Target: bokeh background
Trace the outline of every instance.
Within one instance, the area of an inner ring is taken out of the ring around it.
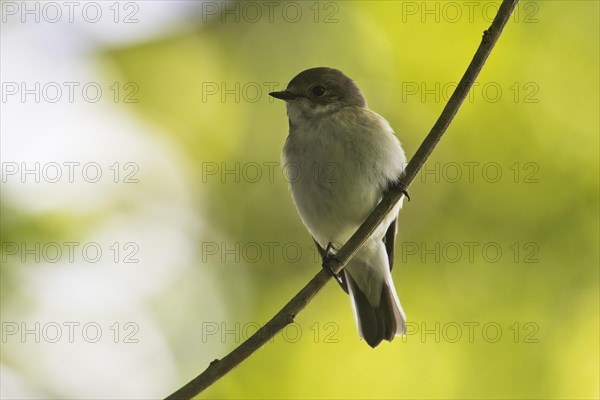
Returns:
[[[47,3],[2,1],[1,62],[2,251],[1,278],[1,398],[160,398],[174,391],[238,344],[283,306],[320,268],[312,242],[296,214],[279,157],[288,130],[284,105],[266,96],[269,91],[283,88],[295,74],[312,66],[340,68],[360,85],[372,108],[390,121],[410,158],[436,119],[488,27],[500,2],[415,2],[411,1],[259,2],[160,1]],[[411,189],[412,201],[400,212],[394,280],[409,320],[409,336],[373,349],[358,339],[348,297],[332,282],[323,290],[289,328],[203,394],[205,398],[599,398],[599,3],[594,1],[522,1],[462,109]]]

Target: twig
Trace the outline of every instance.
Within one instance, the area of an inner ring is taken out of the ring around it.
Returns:
[[[489,29],[484,32],[482,41],[470,64],[437,121],[407,166],[398,183],[389,190],[378,205],[365,221],[336,255],[335,259],[326,260],[330,269],[339,273],[365,242],[402,197],[404,192],[410,185],[434,149],[456,114],[476,79],[514,9],[519,0],[503,0],[496,16]],[[165,399],[167,400],[191,399],[234,368],[258,349],[287,325],[293,322],[295,317],[325,285],[331,278],[331,274],[323,269],[304,287],[271,319],[254,334],[222,359],[211,362],[207,369],[191,381]]]

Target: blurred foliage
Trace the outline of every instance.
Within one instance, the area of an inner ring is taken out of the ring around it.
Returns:
[[[418,333],[372,350],[358,339],[348,298],[332,283],[296,318],[298,322],[205,392],[207,398],[598,398],[599,373],[599,224],[599,148],[598,3],[585,1],[523,2],[482,71],[471,100],[466,102],[411,190],[412,201],[400,213],[394,277],[402,304]],[[465,14],[458,22],[406,14],[406,2],[350,1],[317,3],[321,13],[316,23],[311,2],[297,2],[305,16],[290,24],[276,12],[274,22],[215,17],[204,22],[199,14],[191,26],[154,41],[106,50],[99,58],[108,67],[116,66],[124,81],[133,81],[141,88],[131,110],[159,128],[180,153],[196,210],[207,227],[192,240],[199,242],[194,269],[210,272],[210,281],[201,284],[222,293],[228,310],[221,322],[230,327],[266,322],[319,269],[310,237],[298,219],[278,162],[288,127],[283,104],[269,99],[267,82],[281,89],[297,73],[314,65],[340,68],[358,83],[373,109],[390,121],[410,158],[445,105],[444,96],[420,91],[459,80],[489,24],[477,9],[471,22]],[[198,330],[204,316],[177,292],[196,286],[194,275],[185,275],[153,299],[153,310],[159,316],[179,367],[179,385],[204,369],[206,360],[221,357],[237,344],[234,335],[226,336],[225,345],[200,342]],[[203,243],[258,244],[264,252],[257,262],[205,259]],[[29,222],[26,215],[16,227],[3,209],[2,236],[54,235],[48,223]],[[457,262],[422,253],[436,245],[458,244],[464,253]],[[485,261],[481,249],[486,242],[496,244],[504,251],[498,262]],[[481,328],[491,322],[502,328],[499,341],[486,340]],[[281,254],[285,243],[303,250],[299,262],[292,262]],[[502,178],[492,183],[482,166],[499,164]],[[438,342],[433,332],[421,337],[422,327],[435,331],[436,323],[448,329]],[[327,4],[336,4],[335,23],[324,23]],[[265,243],[276,243],[274,260],[267,258]],[[479,242],[471,262],[465,243]],[[461,326],[463,335],[453,344],[453,324]],[[454,183],[449,177],[457,164],[463,176]],[[247,166],[260,165],[260,180],[247,179],[255,174]],[[220,172],[238,165],[241,178]],[[221,99],[222,86],[241,89]],[[475,163],[472,183],[465,163]],[[466,323],[476,323],[472,342]],[[434,2],[407,2],[419,8]],[[407,252],[415,245],[420,247],[417,256]],[[496,102],[493,87],[502,89]],[[407,92],[417,84],[419,94]],[[205,90],[219,88],[214,96]]]
[[[340,325],[335,345],[305,339],[295,344],[277,339],[206,392],[208,397],[398,398],[405,397],[598,397],[598,41],[584,39],[598,34],[597,2],[561,2],[528,2],[512,20],[480,76],[471,102],[466,102],[428,165],[430,171],[440,163],[439,183],[434,173],[425,174],[412,186],[413,198],[400,215],[399,247],[403,242],[433,244],[474,242],[499,244],[505,253],[498,263],[484,262],[477,247],[475,261],[469,263],[465,254],[458,263],[435,263],[432,257],[406,257],[409,262],[395,266],[395,280],[409,318],[434,329],[436,322],[496,322],[503,328],[502,341],[487,343],[477,328],[474,344],[466,340],[467,327],[458,343],[435,343],[431,334],[422,340],[397,341],[374,351],[357,341],[348,300],[335,288],[328,289],[297,319],[304,334],[313,334],[330,320]],[[359,83],[372,108],[391,121],[410,156],[446,103],[434,94],[407,95],[412,82],[430,88],[459,80],[488,23],[477,12],[473,23],[428,22],[406,15],[403,2],[339,2],[338,23],[317,23],[307,17],[292,25],[278,17],[274,23],[214,19],[196,28],[152,43],[115,50],[107,54],[120,67],[126,77],[143,87],[137,111],[162,127],[186,155],[207,219],[231,242],[261,242],[299,243],[307,250],[311,240],[296,216],[283,179],[252,181],[205,176],[206,163],[231,166],[278,161],[287,128],[283,105],[269,100],[264,82],[278,82],[280,87],[304,68],[322,65],[340,68]],[[266,321],[315,271],[319,264],[305,257],[301,265],[270,263],[228,265],[217,283],[227,293],[229,275],[250,267],[257,304],[254,314],[241,316],[248,321]],[[495,183],[485,181],[481,167],[474,168],[474,181],[444,182],[443,166],[456,162],[466,174],[464,162],[501,164],[502,179]],[[509,330],[515,322],[522,328],[529,321],[540,327],[534,336],[538,343],[522,343],[526,334]],[[502,89],[498,102],[486,99],[482,87],[491,82]],[[240,90],[249,83],[262,89],[255,103],[253,93]],[[222,85],[232,91],[238,83],[239,103],[231,93],[221,98]],[[208,82],[219,86],[216,96],[202,92]],[[516,263],[509,248],[516,241],[522,247]],[[525,263],[525,251],[532,252],[537,263]],[[204,240],[220,240],[209,232]],[[202,368],[186,370],[188,377]],[[537,247],[522,248],[529,241]],[[301,9],[308,14],[308,2]]]

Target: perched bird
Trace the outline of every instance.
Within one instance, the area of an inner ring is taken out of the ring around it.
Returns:
[[[293,166],[294,175],[290,182],[292,196],[300,217],[310,233],[323,257],[333,256],[348,240],[381,200],[384,192],[402,175],[407,160],[400,143],[389,124],[384,118],[369,109],[363,95],[355,82],[338,70],[319,66],[303,71],[292,79],[285,90],[268,94],[285,101],[289,120],[289,132],[282,153],[284,167]],[[373,348],[383,340],[392,341],[394,337],[406,333],[406,319],[394,286],[391,273],[397,216],[402,204],[398,204],[345,268],[338,281],[344,290],[350,294],[359,334]]]

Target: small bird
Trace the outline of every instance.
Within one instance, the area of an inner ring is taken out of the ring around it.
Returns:
[[[282,156],[284,167],[294,171],[293,179],[289,179],[292,197],[302,221],[312,236],[322,257],[333,257],[359,227],[381,200],[384,192],[400,178],[406,164],[406,158],[400,143],[389,124],[384,118],[369,109],[362,93],[354,81],[338,70],[325,67],[304,70],[292,79],[285,90],[268,94],[285,101],[289,123],[289,133],[284,146]],[[385,340],[392,341],[395,336],[406,334],[406,319],[392,280],[391,269],[393,264],[394,244],[397,228],[397,215],[402,205],[402,200],[386,217],[384,221],[347,265],[338,278],[338,282],[351,298],[359,335],[373,348]]]

